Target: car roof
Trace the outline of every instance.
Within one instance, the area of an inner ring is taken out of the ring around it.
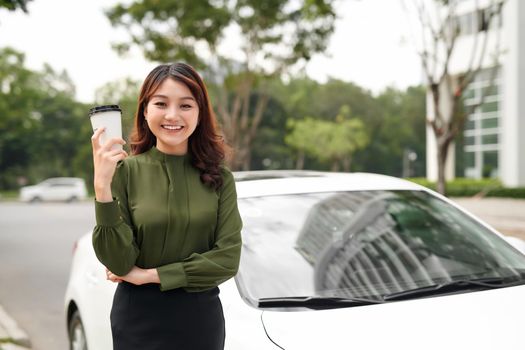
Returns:
[[[348,191],[379,190],[426,190],[426,188],[409,181],[394,177],[385,175],[370,173],[344,173],[312,171],[284,170],[272,171],[274,170],[263,171],[234,172],[238,197],[241,198],[288,194]]]

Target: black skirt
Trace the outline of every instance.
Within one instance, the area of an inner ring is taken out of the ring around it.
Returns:
[[[181,288],[167,291],[160,291],[159,284],[149,284],[138,286],[122,281],[118,286],[114,296],[110,319],[112,324],[113,350],[222,350],[224,346],[225,333],[223,312],[217,287],[203,292],[187,292]]]

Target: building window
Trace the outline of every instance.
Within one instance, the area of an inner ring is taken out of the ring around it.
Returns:
[[[465,157],[464,162],[465,160],[465,166],[468,168],[474,168],[475,166],[475,153],[473,152],[465,152]]]
[[[498,175],[498,169],[500,122],[500,102],[502,99],[500,85],[500,68],[489,68],[480,71],[467,88],[463,97],[464,105],[467,112],[473,111],[468,115],[463,134],[464,136],[464,146],[463,148],[465,160],[464,171],[465,176],[471,178],[494,177]]]
[[[483,152],[483,163],[482,176],[485,178],[491,177],[491,178],[499,176],[498,175],[498,152],[496,151],[485,151],[487,152]]]
[[[475,145],[475,136],[465,136],[465,145]]]
[[[499,124],[499,120],[496,116],[496,118],[488,118],[481,121],[483,130],[484,129],[487,129],[498,128]]]
[[[498,135],[496,134],[491,134],[487,135],[482,135],[482,144],[485,145],[497,145],[498,143]]]
[[[482,104],[481,106],[481,110],[483,113],[488,112],[495,112],[499,110],[498,105],[498,101],[494,101],[492,102],[487,102]]]
[[[493,5],[494,6],[460,15],[456,17],[456,27],[459,35],[471,35],[480,32],[486,31],[490,28],[502,28],[502,18],[500,10],[500,4]]]
[[[473,120],[468,120],[465,125],[465,130],[474,130],[476,127],[476,122]]]
[[[499,92],[498,86],[494,85],[495,86],[490,86],[483,88],[482,92],[484,96],[497,96]]]

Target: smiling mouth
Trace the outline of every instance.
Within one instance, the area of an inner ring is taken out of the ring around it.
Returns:
[[[167,130],[174,131],[178,131],[183,129],[184,128],[183,126],[175,125],[161,125],[162,128]]]

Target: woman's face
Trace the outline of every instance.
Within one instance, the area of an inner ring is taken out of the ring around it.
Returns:
[[[149,101],[144,112],[149,128],[156,137],[157,141],[156,147],[160,151],[167,154],[182,155],[187,153],[189,138],[197,126],[199,114],[199,108],[196,100],[187,86],[173,79],[169,78],[162,82],[158,89],[154,92]]]

